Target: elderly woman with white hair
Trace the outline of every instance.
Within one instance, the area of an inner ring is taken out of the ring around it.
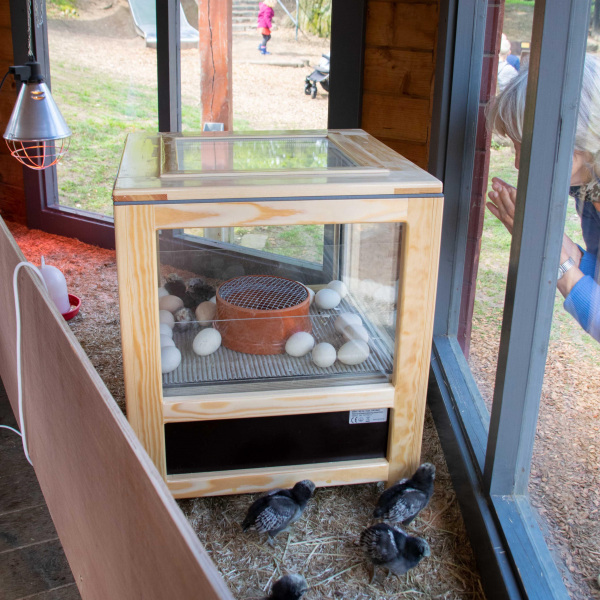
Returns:
[[[564,307],[593,338],[600,342],[600,262],[599,258],[600,236],[600,60],[594,56],[586,55],[572,166],[570,195],[574,197],[578,213],[581,219],[582,233],[586,249],[581,248],[565,234],[563,238],[557,286],[565,298]],[[510,138],[515,148],[515,168],[519,168],[528,70],[524,68],[489,105],[487,115],[488,127],[502,136]],[[512,234],[516,196],[516,189],[498,178],[493,178],[487,206]]]

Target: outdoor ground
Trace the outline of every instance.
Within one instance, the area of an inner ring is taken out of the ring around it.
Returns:
[[[155,51],[146,47],[133,29],[126,0],[81,0],[76,17],[55,13],[49,24],[53,92],[74,133],[71,151],[58,171],[63,203],[111,214],[110,191],[127,131],[156,130],[156,76]],[[432,424],[427,421],[424,457],[440,463],[440,494],[418,528],[434,539],[434,558],[402,584],[388,584],[381,588],[365,587],[365,573],[352,545],[352,533],[314,531],[317,516],[325,522],[336,506],[345,506],[353,490],[365,505],[376,496],[375,486],[361,486],[339,494],[327,490],[320,494],[307,522],[289,540],[282,538],[275,550],[255,548],[253,539],[244,538],[242,546],[235,546],[239,538],[230,523],[239,521],[246,499],[193,501],[181,504],[217,561],[223,557],[222,571],[234,589],[246,591],[243,597],[258,596],[269,580],[284,569],[282,557],[320,583],[320,597],[377,598],[416,597],[462,598],[480,594],[470,553]],[[574,598],[600,598],[597,578],[600,571],[600,348],[566,314],[557,300],[535,444],[530,489],[550,546],[563,566],[565,580]],[[318,63],[322,52],[328,50],[328,41],[301,35],[297,43],[291,30],[275,29],[269,46],[272,56],[260,57],[257,48],[259,39],[254,31],[234,35],[233,89],[234,123],[236,129],[324,129],[327,121],[327,95],[320,90],[315,100],[303,93],[304,78],[313,67],[274,66],[275,61]],[[481,393],[489,406],[494,384],[510,238],[496,220],[486,217],[475,311],[470,363]],[[81,292],[90,296],[74,328],[115,397],[122,399],[116,294],[113,256],[99,257],[93,290]],[[182,51],[183,126],[188,130],[201,128],[197,50]],[[505,31],[512,40],[524,41],[530,27],[533,2],[507,4]],[[499,146],[492,151],[491,171],[516,184],[511,148]],[[366,525],[367,511],[363,504],[354,509],[355,527]],[[566,227],[572,235],[578,234],[578,218],[570,211]],[[233,565],[242,554],[247,564],[235,574]],[[213,531],[206,529],[207,522],[216,525]],[[315,562],[317,554],[329,563]],[[453,532],[444,538],[440,529]]]

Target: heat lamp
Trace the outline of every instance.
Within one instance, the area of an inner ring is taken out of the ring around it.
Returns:
[[[28,1],[29,15],[28,31],[29,61],[23,65],[11,66],[0,84],[0,88],[9,74],[13,75],[15,80],[23,82],[18,98],[3,136],[12,155],[24,165],[35,170],[43,170],[55,164],[67,153],[71,132],[54,101],[43,76],[40,64],[36,61],[32,51],[31,34],[32,8]]]

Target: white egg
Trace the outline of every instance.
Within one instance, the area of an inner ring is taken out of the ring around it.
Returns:
[[[161,349],[161,369],[163,374],[169,373],[175,370],[180,365],[181,361],[181,352],[174,346],[163,346]]]
[[[340,333],[349,325],[362,325],[362,321],[359,315],[352,313],[341,313],[335,320],[334,324],[334,328]]]
[[[368,298],[372,298],[376,290],[380,284],[371,279],[364,279],[359,282],[358,287],[359,293],[363,296]]]
[[[164,310],[160,310],[159,313],[159,323],[164,324],[168,325],[171,329],[173,329],[175,322],[174,316],[173,315],[170,311]]]
[[[341,299],[340,295],[335,291],[331,289],[327,288],[323,288],[316,293],[315,298],[315,303],[318,308],[327,310],[328,309],[333,309],[340,303]]]
[[[342,299],[348,294],[348,290],[346,284],[339,280],[332,280],[326,287],[335,291],[339,294]]]
[[[166,323],[162,322],[160,324],[160,334],[163,335],[167,335],[171,337],[173,336],[173,328]]]
[[[312,351],[312,360],[318,367],[325,368],[331,366],[336,360],[336,350],[332,345],[326,342],[321,342],[316,345]]]
[[[288,355],[296,357],[302,357],[312,350],[315,344],[313,336],[306,332],[297,332],[288,339],[285,346],[285,350]]]
[[[368,344],[361,340],[354,339],[347,342],[339,349],[337,357],[341,362],[347,365],[355,365],[364,362],[368,357],[370,352]]]
[[[216,295],[214,296],[212,296],[209,300],[209,302],[216,304]]]
[[[163,287],[159,287],[158,290],[158,296],[159,298],[170,295],[169,294],[169,292]]]
[[[305,284],[299,281],[296,282],[299,283],[304,286],[307,290],[309,295],[309,305],[312,305],[315,296],[315,292]]]
[[[374,292],[373,299],[380,302],[389,303],[395,303],[397,296],[397,289],[393,286],[382,285]]]
[[[193,344],[193,351],[200,356],[206,356],[215,352],[221,346],[221,334],[216,329],[208,328],[199,332],[194,339]]]
[[[177,296],[171,295],[159,297],[159,309],[169,311],[173,313],[180,309],[184,306],[183,300]]]
[[[161,334],[160,337],[160,344],[161,348],[167,346],[175,346],[175,344],[171,336],[169,335]]]
[[[358,339],[368,343],[369,337],[368,333],[366,329],[363,325],[350,324],[343,329],[342,334],[345,339],[349,341],[349,340]]]
[[[196,308],[195,314],[198,322],[201,326],[211,326],[215,317],[217,308],[215,303],[210,301],[206,301],[199,304]]]

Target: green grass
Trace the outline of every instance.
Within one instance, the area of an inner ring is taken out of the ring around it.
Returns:
[[[530,42],[532,29],[533,18],[534,2],[519,0],[506,0],[505,7],[503,27],[503,31],[511,41]]]
[[[125,80],[103,77],[86,68],[59,63],[53,66],[53,95],[62,113],[73,132],[68,153],[58,165],[58,175],[60,204],[112,216],[112,189],[127,133],[144,131],[156,132],[158,128],[156,90],[148,86],[133,84]],[[199,131],[202,127],[201,110],[197,107],[184,104],[182,108],[182,122],[186,131]],[[247,123],[235,121],[236,130],[247,128]]]
[[[322,263],[323,257],[324,225],[292,225],[290,226],[259,226],[250,228],[246,227],[236,227],[234,237],[237,244],[243,245],[242,239],[245,234],[261,234],[267,237],[263,250],[271,253],[318,263]]]

